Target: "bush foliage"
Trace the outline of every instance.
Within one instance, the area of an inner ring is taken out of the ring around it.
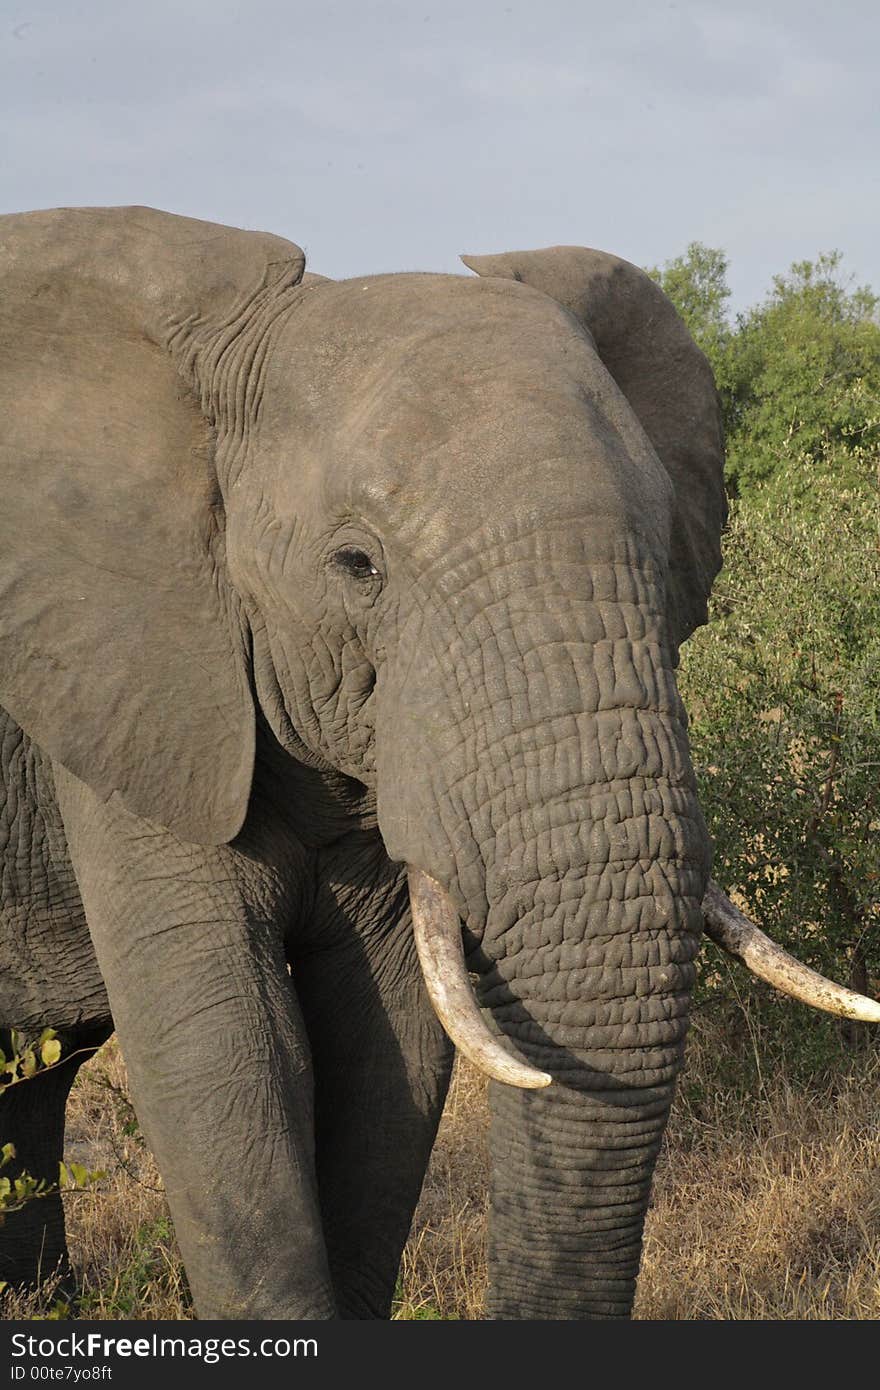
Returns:
[[[732,323],[727,318],[726,257],[694,243],[683,257],[652,273],[667,291],[711,361],[719,384],[726,429],[731,517],[725,544],[725,565],[714,592],[710,626],[697,633],[683,654],[680,686],[691,715],[691,741],[709,826],[715,841],[715,873],[773,935],[815,966],[865,991],[880,972],[880,347],[877,296],[844,280],[837,252],[795,265],[776,279],[769,297]]]

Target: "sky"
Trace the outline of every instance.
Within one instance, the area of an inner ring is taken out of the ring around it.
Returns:
[[[880,17],[878,0],[650,0],[336,0],[0,0],[0,212],[64,205],[145,204],[213,221],[272,231],[303,245],[313,269],[336,278],[406,269],[465,273],[457,256],[561,244],[596,246],[642,265],[663,264],[695,240],[726,251],[735,311],[758,301],[790,263],[837,247],[855,280],[880,290],[880,100],[877,75]]]

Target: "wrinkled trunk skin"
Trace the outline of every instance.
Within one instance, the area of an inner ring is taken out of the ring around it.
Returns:
[[[498,1318],[566,1318],[625,1316],[631,1307],[652,1173],[681,1058],[699,929],[700,869],[680,867],[674,852],[645,869],[637,852],[560,884],[572,897],[554,912],[547,910],[547,880],[534,890],[539,904],[520,918],[510,955],[483,972],[480,993],[501,1029],[534,1064],[553,1073],[556,1083],[548,1092],[528,1093],[493,1084],[491,1137],[490,1312]],[[671,841],[673,821],[664,827]]]
[[[399,708],[408,710],[406,727],[384,743],[379,725],[379,821],[391,854],[428,870],[446,887],[462,914],[470,967],[479,974],[478,996],[495,1024],[529,1061],[555,1077],[548,1090],[527,1092],[492,1083],[490,1259],[489,1313],[496,1318],[579,1318],[627,1316],[631,1308],[652,1173],[682,1056],[709,854],[662,617],[662,577],[628,548],[585,570],[581,559],[577,583],[535,593],[507,546],[503,577],[456,588],[455,638],[428,607],[408,622],[420,659],[408,661]],[[551,562],[557,579],[571,560],[559,546]]]

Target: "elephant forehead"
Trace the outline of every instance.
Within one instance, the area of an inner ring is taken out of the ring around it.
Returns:
[[[470,393],[479,391],[482,383],[518,371],[522,378],[555,367],[573,377],[587,373],[593,353],[590,336],[560,305],[539,292],[510,281],[470,280],[457,276],[403,274],[317,285],[304,291],[298,308],[280,324],[266,372],[262,415],[278,429],[322,428],[328,420],[354,420],[385,402],[391,412],[403,398],[431,396],[445,417],[467,412]]]
[[[596,355],[591,339],[565,311],[541,294],[514,282],[414,275],[327,284],[310,291],[303,312],[290,317],[266,378],[259,435],[263,464],[281,510],[295,509],[308,497],[324,510],[343,510],[377,522],[420,529],[428,517],[437,545],[445,544],[486,505],[528,516],[543,509],[590,511],[666,534],[670,500],[668,479],[633,412]]]
[[[431,273],[398,273],[337,281],[327,281],[303,291],[297,324],[290,321],[287,328],[295,341],[309,333],[315,350],[322,351],[325,368],[338,357],[343,362],[378,343],[386,348],[395,341],[404,347],[449,331],[471,331],[484,327],[520,336],[539,336],[564,331],[585,336],[579,323],[558,302],[530,286],[511,280]]]

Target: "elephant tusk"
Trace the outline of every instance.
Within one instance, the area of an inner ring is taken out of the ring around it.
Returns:
[[[817,972],[798,961],[769,938],[735,906],[717,884],[710,880],[702,903],[706,932],[723,949],[740,960],[758,977],[782,992],[810,1006],[847,1018],[869,1022],[880,1022],[880,1003],[828,980]]]
[[[448,896],[438,882],[419,869],[408,867],[408,878],[415,942],[429,998],[442,1025],[454,1045],[480,1070],[494,1080],[522,1088],[536,1089],[548,1086],[553,1078],[511,1054],[491,1032],[482,1016],[472,991],[465,962],[460,919]]]

